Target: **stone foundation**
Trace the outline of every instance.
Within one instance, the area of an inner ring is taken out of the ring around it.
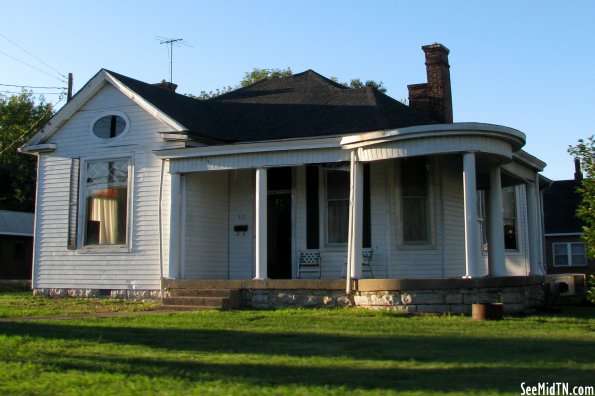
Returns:
[[[241,290],[241,306],[248,308],[271,309],[295,307],[324,307],[328,308],[355,307],[377,310],[391,310],[412,313],[438,313],[471,314],[471,306],[475,303],[503,303],[505,314],[529,312],[535,307],[545,305],[544,277],[505,277],[500,278],[450,279],[362,279],[353,283],[353,294],[345,293],[345,280],[174,280],[164,279],[162,283],[164,290],[171,288],[218,289]],[[34,289],[34,295],[43,295],[53,297],[112,298],[140,300],[160,300],[161,290],[89,289]]]
[[[352,306],[375,310],[390,310],[411,313],[438,313],[471,314],[471,306],[475,303],[503,303],[505,313],[524,313],[544,304],[545,296],[542,277],[508,277],[503,278],[453,279],[412,279],[408,280],[380,279],[365,279],[354,283],[355,292],[350,295],[346,294],[344,288],[335,281],[313,285],[296,283],[294,288],[275,288],[275,281],[266,281],[267,286],[252,282],[237,285],[242,291],[242,306],[249,308],[261,308],[270,309],[290,307],[347,307]]]
[[[242,300],[241,302],[243,307],[272,309],[295,307],[321,307],[332,308],[353,306],[353,299],[343,291],[327,290],[298,290],[246,289],[242,291]]]
[[[158,300],[161,298],[161,294],[160,290],[137,290],[115,289],[75,289],[55,288],[33,289],[33,295],[37,296],[60,297],[83,298],[108,298],[119,299],[142,300]]]
[[[358,290],[353,297],[354,305],[369,309],[385,309],[405,312],[471,314],[471,306],[475,303],[503,303],[505,313],[521,313],[530,311],[537,307],[545,304],[544,277],[504,277],[500,278],[449,279],[371,280],[360,280]]]

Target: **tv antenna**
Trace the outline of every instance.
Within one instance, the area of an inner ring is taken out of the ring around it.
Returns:
[[[178,47],[182,45],[192,47],[192,46],[185,42],[183,38],[167,38],[159,36],[155,36],[155,39],[159,41],[161,45],[162,44],[166,44],[168,50],[168,54],[170,62],[169,68],[170,74],[170,83],[173,83],[173,47],[176,46]]]

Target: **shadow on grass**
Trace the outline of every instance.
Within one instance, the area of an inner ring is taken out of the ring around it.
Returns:
[[[118,345],[136,345],[155,349],[156,354],[172,351],[166,359],[141,359],[122,356],[53,355],[49,352],[42,352],[41,360],[50,363],[50,367],[58,371],[72,370],[93,371],[168,377],[193,381],[213,380],[262,386],[296,385],[301,386],[336,386],[348,389],[415,390],[428,392],[442,390],[519,392],[521,381],[531,385],[546,381],[559,381],[585,385],[592,379],[592,371],[577,366],[592,364],[593,358],[588,352],[594,344],[590,340],[554,341],[550,340],[502,338],[497,339],[438,336],[393,336],[377,337],[292,333],[263,333],[247,331],[166,329],[125,327],[85,326],[57,323],[38,322],[0,323],[0,335],[33,337],[51,340],[80,341],[113,344],[116,352]],[[321,368],[304,366],[246,363],[246,358],[238,357],[237,363],[207,363],[179,357],[176,352],[208,354],[251,354],[305,358],[320,358],[365,360],[375,368],[332,366]],[[574,362],[571,368],[559,367],[558,362]],[[386,362],[400,364],[399,368],[386,368]]]
[[[564,382],[586,385],[593,374],[591,370],[497,367],[482,366],[470,368],[465,367],[449,368],[416,368],[412,367],[384,368],[334,367],[300,367],[285,365],[245,364],[221,364],[187,361],[108,357],[99,357],[95,356],[82,359],[78,356],[72,361],[64,361],[65,355],[54,358],[53,369],[60,372],[75,370],[87,372],[102,372],[122,374],[127,376],[142,375],[151,378],[167,377],[172,379],[192,382],[213,381],[254,386],[292,386],[343,388],[347,390],[359,389],[385,391],[420,391],[426,393],[441,391],[464,391],[476,394],[484,391],[511,392],[520,392],[520,384],[535,385],[539,382]]]

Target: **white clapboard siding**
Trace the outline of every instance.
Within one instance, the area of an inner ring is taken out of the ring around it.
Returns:
[[[229,279],[248,279],[253,278],[254,246],[254,203],[255,181],[255,171],[251,169],[245,170],[235,170],[229,171],[229,264]],[[233,227],[237,225],[248,225],[248,230],[244,233],[236,233]]]
[[[34,257],[34,288],[95,288],[118,289],[158,289],[160,285],[159,212],[159,190],[161,175],[161,160],[151,152],[157,149],[179,147],[180,143],[164,142],[157,133],[168,130],[167,126],[147,113],[110,85],[106,85],[51,137],[47,143],[57,143],[56,152],[40,155]],[[70,159],[79,157],[83,160],[109,158],[130,157],[133,170],[131,175],[133,191],[130,218],[132,222],[129,236],[131,241],[130,252],[104,253],[89,253],[67,249]],[[126,134],[108,142],[95,138],[91,132],[91,124],[99,116],[114,110],[125,114],[130,122],[130,129]],[[169,216],[169,175],[166,171],[164,178],[162,211],[164,236],[163,243],[164,263],[167,268]]]
[[[442,235],[442,239],[444,259],[444,276],[448,278],[457,278],[465,276],[465,225],[463,191],[463,169],[462,156],[458,155],[440,157],[442,201],[442,207],[444,223],[444,231]]]
[[[186,188],[185,227],[184,237],[185,241],[185,258],[184,277],[200,279],[228,279],[228,224],[227,220],[229,205],[229,188],[228,172],[224,171],[187,174],[185,184]]]

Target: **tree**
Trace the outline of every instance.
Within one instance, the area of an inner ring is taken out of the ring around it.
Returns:
[[[577,210],[577,217],[584,222],[582,238],[586,245],[587,249],[587,256],[591,258],[595,258],[595,136],[592,135],[585,140],[579,139],[577,146],[570,146],[568,150],[570,154],[580,161],[583,178],[578,191],[581,197],[581,202]],[[595,305],[595,274],[590,274],[588,280],[589,288],[585,297]]]
[[[578,191],[581,197],[581,202],[577,210],[577,217],[585,222],[583,229],[584,233],[582,237],[586,244],[588,257],[595,258],[595,137],[591,136],[585,140],[579,139],[577,146],[570,146],[568,150],[571,155],[580,160],[581,168],[584,176]]]
[[[273,69],[261,68],[255,68],[250,72],[246,72],[239,84],[234,87],[232,86],[227,86],[220,89],[209,91],[203,91],[197,96],[188,93],[187,96],[202,100],[216,97],[237,89],[245,87],[264,80],[280,78],[287,78],[293,75],[291,68],[287,67],[286,69],[272,68]],[[387,90],[384,86],[382,81],[378,82],[371,80],[367,80],[363,82],[358,78],[350,80],[350,83],[339,82],[337,77],[330,77],[331,80],[347,87],[356,89],[365,88],[373,88],[385,94]]]
[[[382,81],[378,82],[371,80],[367,80],[363,82],[358,78],[350,80],[350,83],[339,82],[336,77],[331,77],[331,81],[332,80],[344,86],[356,89],[367,88],[373,88],[379,91],[379,92],[386,93],[387,89],[384,86]]]
[[[24,90],[21,94],[8,97],[0,95],[0,209],[34,212],[36,176],[36,157],[18,153],[17,149],[39,128],[49,120],[52,114],[52,105],[45,102],[42,96],[39,103],[35,104],[35,98],[31,92]]]
[[[282,78],[286,78],[291,77],[293,73],[289,67],[285,69],[263,69],[255,68],[250,72],[246,72],[243,79],[240,82],[240,87],[246,87],[260,81],[264,80]]]

